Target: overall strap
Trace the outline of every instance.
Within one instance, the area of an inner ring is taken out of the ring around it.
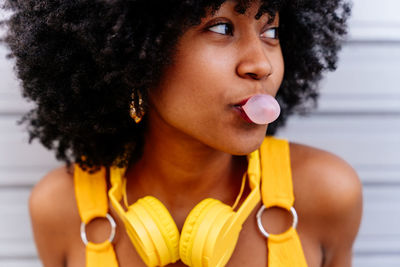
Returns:
[[[108,203],[106,177],[106,173],[105,168],[101,168],[98,172],[92,174],[83,170],[75,163],[74,174],[74,179],[75,193],[79,214],[82,220],[81,231],[81,237],[86,246],[86,267],[118,267],[116,256],[111,240],[107,240],[102,243],[96,244],[86,240],[85,227],[90,221],[96,218],[108,218],[115,231],[115,225],[113,226],[113,220],[108,214]]]
[[[278,139],[271,137],[266,137],[260,148],[261,152],[262,180],[262,198],[264,206],[268,208],[275,206],[281,207],[288,210],[293,206],[294,202],[293,186],[292,181],[289,146],[288,142],[285,140]]]
[[[275,207],[279,207],[290,211],[294,203],[293,187],[291,170],[289,145],[288,141],[277,139],[273,137],[266,137],[260,148],[261,156],[262,180],[261,188],[263,205],[267,208]],[[299,237],[295,228],[291,227],[285,232],[281,234],[269,234],[267,239],[268,251],[268,267],[285,267],[289,266],[304,267],[308,267],[304,255]]]

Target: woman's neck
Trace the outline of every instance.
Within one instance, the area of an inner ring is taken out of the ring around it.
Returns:
[[[157,127],[157,131],[152,131],[150,128],[146,136],[143,154],[140,160],[133,166],[127,170],[128,185],[127,190],[130,204],[138,198],[148,195],[153,195],[159,199],[171,210],[175,210],[180,209],[189,210],[196,204],[205,198],[210,197],[218,199],[230,205],[232,205],[239,191],[241,182],[241,177],[246,170],[247,162],[244,157],[236,157],[209,147],[196,140],[183,134],[176,133],[170,134]]]

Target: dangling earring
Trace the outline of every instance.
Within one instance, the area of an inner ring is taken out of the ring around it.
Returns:
[[[130,115],[135,122],[136,123],[138,124],[142,119],[145,113],[144,109],[144,105],[142,96],[140,92],[141,91],[137,91],[137,95],[138,99],[135,99],[135,90],[133,90],[131,95],[130,110]]]

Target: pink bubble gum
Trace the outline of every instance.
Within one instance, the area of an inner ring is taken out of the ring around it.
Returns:
[[[274,121],[279,117],[280,111],[280,107],[278,103],[275,98],[269,95],[263,94],[259,94],[250,98],[242,108],[247,116],[253,123],[263,125],[270,123]]]

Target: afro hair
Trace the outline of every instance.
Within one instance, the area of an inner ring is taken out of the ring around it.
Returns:
[[[15,69],[23,89],[23,96],[35,102],[35,108],[23,116],[20,122],[26,122],[31,141],[37,138],[46,148],[55,150],[57,158],[67,163],[78,162],[83,168],[116,165],[123,166],[140,158],[143,142],[143,135],[146,122],[136,125],[129,116],[129,101],[133,88],[139,90],[146,100],[146,89],[151,88],[160,80],[164,68],[173,60],[174,50],[179,38],[189,27],[199,24],[208,13],[218,10],[224,0],[167,0],[161,1],[131,0],[5,0],[4,8],[12,11],[11,17],[2,23],[8,29],[3,41],[10,50],[9,57],[15,59]],[[277,96],[282,109],[280,118],[268,127],[267,134],[272,135],[282,126],[290,115],[296,112],[303,113],[315,106],[318,95],[318,84],[324,72],[336,69],[337,56],[346,32],[346,23],[350,13],[350,5],[344,0],[266,0],[261,2],[260,12],[272,14],[279,12],[280,20],[279,36],[285,64],[285,75]],[[236,12],[244,13],[253,0],[237,0]]]

